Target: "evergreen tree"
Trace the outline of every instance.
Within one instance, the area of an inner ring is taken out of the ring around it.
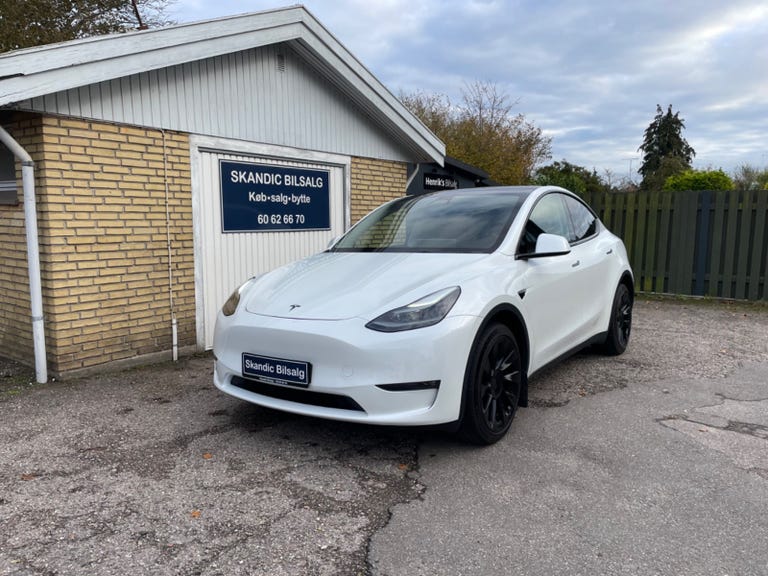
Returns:
[[[657,105],[657,113],[653,120],[645,131],[643,144],[638,149],[643,152],[643,160],[638,172],[642,175],[643,179],[641,186],[646,189],[661,184],[669,177],[690,168],[692,159],[695,155],[695,151],[682,136],[682,132],[685,127],[684,120],[679,117],[679,112],[672,113],[672,104],[665,114],[660,105]]]

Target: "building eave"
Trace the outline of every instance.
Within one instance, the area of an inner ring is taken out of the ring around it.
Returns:
[[[0,55],[0,107],[44,95],[153,70],[279,43],[288,43],[333,83],[362,110],[422,161],[433,161],[443,165],[446,147],[358,60],[302,5],[222,18],[158,29],[95,37],[15,51]]]

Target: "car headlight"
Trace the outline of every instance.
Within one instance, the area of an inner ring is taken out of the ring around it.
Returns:
[[[451,287],[428,295],[410,304],[389,311],[366,324],[367,328],[383,332],[393,332],[409,330],[430,326],[439,323],[449,312],[457,300],[461,292],[460,287]]]
[[[230,296],[222,307],[222,313],[226,316],[231,316],[236,310],[239,304],[243,291],[251,282],[258,277],[253,277],[238,287]]]

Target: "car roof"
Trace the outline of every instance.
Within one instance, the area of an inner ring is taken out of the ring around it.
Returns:
[[[448,196],[464,195],[468,193],[482,195],[513,195],[525,199],[535,192],[540,191],[554,190],[563,191],[559,188],[550,186],[537,186],[504,186],[482,187],[452,189],[428,192],[419,196],[429,196],[433,195]]]
[[[484,187],[479,187],[463,188],[429,191],[420,195],[454,195],[470,193],[475,194],[509,194],[521,196],[527,196],[532,192],[542,187],[538,186],[502,186]]]

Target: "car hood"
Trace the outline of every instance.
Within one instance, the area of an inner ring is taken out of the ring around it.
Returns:
[[[441,289],[459,284],[459,279],[466,276],[469,267],[486,258],[489,254],[440,254],[379,252],[351,253],[332,252],[319,254],[283,267],[261,276],[248,288],[245,298],[245,307],[248,312],[284,318],[338,320],[356,317],[370,318],[377,310],[382,313],[381,308],[401,306]]]

